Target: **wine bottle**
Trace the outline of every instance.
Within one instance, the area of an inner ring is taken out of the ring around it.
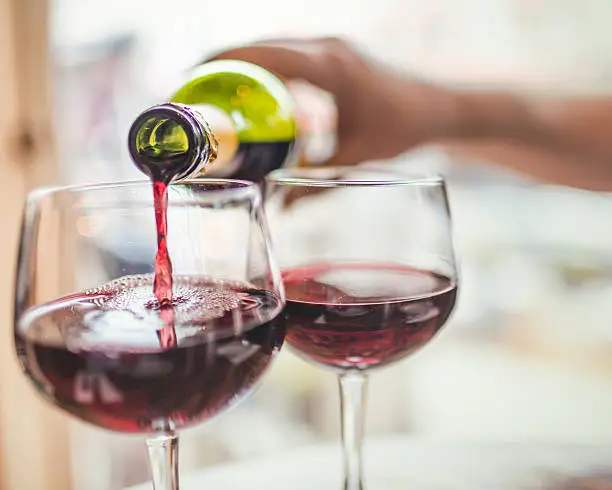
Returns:
[[[296,136],[296,124],[293,100],[289,91],[277,77],[257,65],[237,60],[220,60],[205,63],[197,68],[189,81],[177,90],[168,103],[153,106],[140,114],[130,128],[128,139],[130,154],[138,168],[155,180],[162,180],[168,183],[193,177],[203,172],[208,176],[236,178],[259,181],[269,172],[284,165],[292,159]]]

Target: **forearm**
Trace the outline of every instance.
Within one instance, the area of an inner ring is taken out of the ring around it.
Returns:
[[[529,99],[501,93],[458,93],[454,98],[454,117],[452,125],[446,128],[442,137],[466,154],[471,153],[542,179],[598,190],[612,190],[612,139],[609,135],[612,131],[612,101],[606,98],[598,99],[553,99],[549,98]]]
[[[474,162],[485,163],[509,169],[528,175],[537,180],[596,191],[612,191],[612,165],[602,165],[596,159],[587,159],[565,152],[559,153],[553,150],[545,148],[539,148],[529,145],[523,145],[513,142],[494,140],[458,140],[438,141],[441,147],[459,162]]]

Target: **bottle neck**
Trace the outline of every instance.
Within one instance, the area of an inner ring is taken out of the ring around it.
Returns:
[[[207,175],[215,177],[227,177],[233,175],[237,170],[236,166],[241,164],[235,158],[239,150],[240,141],[236,122],[232,118],[227,112],[216,106],[211,104],[195,104],[187,106],[193,111],[198,113],[207,123],[218,143],[218,150],[214,165],[210,169],[206,169]]]
[[[131,156],[136,166],[153,180],[169,183],[183,180],[196,175],[208,167],[217,156],[218,150],[218,143],[206,121],[196,109],[180,104],[169,103],[151,107],[140,114],[131,126],[128,137],[128,145]]]

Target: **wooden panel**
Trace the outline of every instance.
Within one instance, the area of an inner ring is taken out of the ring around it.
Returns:
[[[45,490],[71,489],[68,452],[68,434],[66,418],[55,411],[37,396],[22,374],[15,360],[12,337],[12,318],[13,278],[22,206],[28,188],[52,181],[55,169],[52,129],[51,68],[48,47],[48,4],[46,0],[0,0],[0,121],[0,194],[2,198],[0,254],[0,401],[0,490],[30,489]]]

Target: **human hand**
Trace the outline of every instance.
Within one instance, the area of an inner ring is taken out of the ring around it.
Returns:
[[[337,144],[336,152],[327,163],[331,165],[351,165],[370,160],[391,158],[413,147],[444,136],[453,123],[455,106],[452,94],[437,86],[405,77],[369,59],[345,41],[335,38],[322,38],[309,40],[282,40],[263,42],[227,50],[212,59],[237,59],[254,63],[265,68],[286,80],[304,80],[332,94],[335,99],[338,113]]]

